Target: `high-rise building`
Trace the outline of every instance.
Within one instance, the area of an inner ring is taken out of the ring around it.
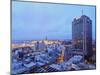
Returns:
[[[39,49],[39,42],[38,40],[35,44],[35,50],[38,51]]]
[[[92,21],[88,16],[84,15],[83,15],[79,18],[75,18],[72,23],[72,36],[73,44],[72,42],[73,46],[73,49],[77,51],[77,50],[81,52],[83,52],[84,55],[89,57],[90,56],[93,54],[92,47]]]

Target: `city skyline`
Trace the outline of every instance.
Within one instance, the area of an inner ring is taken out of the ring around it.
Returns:
[[[92,21],[92,37],[94,40],[96,36],[95,35],[95,13],[96,9],[95,11],[95,6],[83,6],[79,5],[57,4],[42,3],[26,2],[18,2],[14,1],[16,2],[12,2],[12,40],[24,40],[41,39],[45,39],[43,38],[48,37],[48,39],[72,39],[72,22],[74,18],[82,17],[80,16],[83,14],[84,14],[88,16]]]

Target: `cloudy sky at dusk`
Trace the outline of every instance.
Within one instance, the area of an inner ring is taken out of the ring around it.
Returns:
[[[59,4],[55,4],[41,3],[25,2],[19,2],[13,1],[12,4],[12,40],[25,40],[40,39],[44,39],[47,35],[48,39],[71,39],[72,37],[72,22],[75,17],[79,17],[82,15],[82,11],[83,9],[83,14],[89,16],[92,21],[92,27],[93,39],[95,39],[95,7],[93,6],[85,6],[75,5]]]

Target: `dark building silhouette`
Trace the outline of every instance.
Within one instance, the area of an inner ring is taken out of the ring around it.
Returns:
[[[83,54],[87,57],[93,56],[91,55],[93,54],[92,47],[92,20],[88,17],[89,16],[83,15],[79,18],[75,18],[72,23],[72,35],[73,43],[72,41],[73,47],[74,50],[78,50],[82,52],[83,52]]]
[[[38,52],[39,48],[39,41],[37,41],[35,45],[35,48]]]

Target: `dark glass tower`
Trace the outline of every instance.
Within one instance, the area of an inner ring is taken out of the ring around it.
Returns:
[[[92,21],[88,16],[84,15],[83,15],[79,18],[75,18],[72,23],[72,34],[73,44],[72,42],[73,46],[73,49],[79,51],[83,52],[84,55],[88,57],[92,56],[93,53],[92,48]]]

